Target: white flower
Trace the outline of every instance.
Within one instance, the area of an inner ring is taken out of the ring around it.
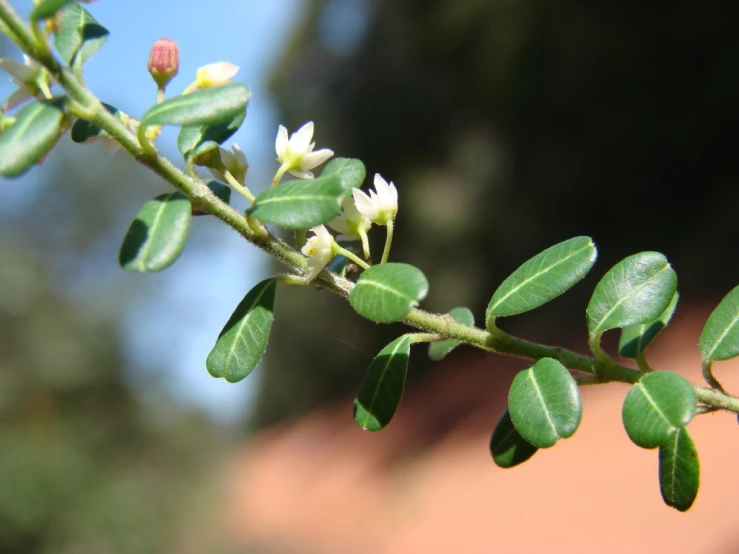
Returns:
[[[357,210],[371,221],[377,224],[384,225],[395,218],[398,210],[398,197],[397,190],[392,182],[388,183],[377,173],[374,178],[375,191],[370,190],[369,195],[356,188],[352,191]]]
[[[21,104],[27,100],[34,97],[38,91],[38,85],[37,81],[41,73],[41,66],[24,54],[24,64],[9,58],[0,58],[0,67],[12,76],[11,81],[20,87],[10,95],[2,105],[2,110],[9,110]]]
[[[238,182],[243,183],[245,180],[248,167],[247,157],[237,144],[233,144],[231,152],[219,146],[219,153],[221,162],[223,166]],[[227,182],[222,172],[217,169],[212,168],[208,168],[211,173],[214,177],[222,182]]]
[[[335,240],[325,226],[321,225],[310,229],[315,235],[309,238],[301,250],[304,255],[309,256],[308,262],[309,272],[306,278],[307,283],[313,281],[318,275],[334,257],[334,252]]]
[[[196,72],[196,79],[194,85],[195,88],[203,89],[217,87],[230,83],[232,79],[239,70],[239,66],[233,64],[229,62],[217,62],[200,67]]]
[[[329,227],[342,234],[339,238],[345,238],[351,240],[359,240],[371,226],[371,221],[359,212],[351,198],[347,198],[343,201],[342,210],[339,216],[328,223]]]
[[[293,175],[299,178],[308,179],[314,178],[311,170],[328,160],[334,153],[329,149],[323,149],[313,152],[316,143],[311,142],[314,131],[314,123],[310,121],[304,125],[288,139],[288,130],[280,124],[275,144],[277,156],[277,160]]]

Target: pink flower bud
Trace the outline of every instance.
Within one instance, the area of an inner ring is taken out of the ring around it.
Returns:
[[[148,63],[148,69],[152,77],[157,84],[159,88],[163,90],[173,77],[178,73],[180,60],[179,49],[175,42],[167,38],[163,38],[156,41],[153,46],[150,55]]]

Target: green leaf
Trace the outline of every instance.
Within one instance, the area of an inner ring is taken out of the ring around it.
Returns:
[[[516,429],[526,441],[539,448],[552,447],[558,439],[572,436],[579,425],[582,413],[581,403],[577,385],[574,379],[566,368],[556,360],[549,358],[541,358],[532,366],[519,372],[514,379],[510,389],[508,398],[510,417]]]
[[[43,0],[35,6],[30,15],[30,19],[37,20],[48,18],[53,16],[63,7],[74,0]]]
[[[388,424],[396,412],[402,396],[406,379],[410,350],[410,339],[409,335],[403,335],[386,346],[373,360],[364,377],[357,395],[354,401],[354,418],[357,425],[364,430],[378,431]]]
[[[643,252],[625,258],[608,271],[597,285],[586,310],[589,331],[592,337],[610,329],[651,322],[659,318],[670,302],[676,290],[677,280],[676,274],[662,254],[655,252]]]
[[[450,339],[429,344],[428,356],[433,361],[439,361],[445,357],[455,348],[460,344],[460,340]],[[451,310],[448,315],[455,321],[466,326],[474,326],[474,315],[467,307],[458,307]]]
[[[597,256],[597,251],[590,237],[575,237],[548,248],[523,264],[500,285],[492,297],[486,312],[486,322],[489,328],[495,317],[519,314],[536,308],[552,300],[565,292],[584,277],[592,267]]]
[[[699,341],[700,349],[703,360],[708,362],[728,360],[739,355],[739,285],[725,296],[709,317],[701,333]]]
[[[700,479],[700,468],[698,455],[694,444],[686,428],[681,427],[669,437],[666,443],[659,447],[659,468],[661,493],[664,501],[667,505],[673,507],[682,512],[687,511],[695,501],[698,492]]]
[[[247,213],[261,222],[275,224],[288,229],[308,229],[328,222],[339,215],[342,201],[346,194],[338,176],[334,174],[313,179],[287,181],[276,186],[268,188],[257,196]]]
[[[506,468],[510,468],[521,464],[529,459],[537,452],[538,448],[525,440],[518,432],[514,426],[510,416],[509,410],[506,410],[494,429],[490,443],[490,450],[494,461],[499,467]]]
[[[215,196],[219,198],[227,204],[230,204],[230,200],[232,192],[231,188],[215,180],[212,180],[207,183],[208,188],[213,192]],[[192,215],[194,216],[209,215],[208,212],[200,210],[193,210]]]
[[[143,116],[141,122],[143,126],[168,124],[184,126],[214,126],[233,122],[243,113],[250,96],[249,89],[242,84],[230,84],[223,86],[196,91],[185,95],[181,95],[170,98],[150,108]]]
[[[198,125],[182,127],[178,135],[178,148],[185,158],[195,158],[207,152],[216,148],[231,137],[240,127],[244,122],[246,114],[246,109],[245,108],[229,121],[216,125]]]
[[[215,345],[207,357],[206,366],[211,375],[218,378],[225,378],[228,382],[235,383],[247,377],[256,366],[265,352],[274,317],[273,314],[277,283],[276,278],[270,278],[259,283],[251,289],[237,307],[220,333]]]
[[[61,134],[64,115],[60,101],[32,101],[18,112],[16,121],[0,135],[0,175],[7,177],[14,177],[23,174],[35,164],[39,163],[55,144]]]
[[[647,323],[629,326],[622,329],[619,345],[619,352],[622,357],[627,358],[635,358],[647,349],[649,345],[668,324],[674,312],[678,302],[679,294],[675,292],[669,304],[662,314],[654,321]]]
[[[428,281],[420,270],[411,265],[399,263],[386,263],[371,267],[363,272],[349,295],[349,301],[353,308],[362,316],[373,321],[381,323],[390,323],[401,319],[426,296],[428,291]]]
[[[68,64],[79,67],[94,55],[106,42],[109,34],[108,30],[97,22],[79,3],[73,2],[64,7],[57,18],[59,30],[54,37],[54,43],[61,56]]]
[[[120,265],[127,271],[148,272],[161,271],[174,263],[184,248],[190,226],[192,210],[189,200],[183,194],[175,192],[161,195],[148,202],[141,208],[124,238],[119,255]]]
[[[89,139],[106,135],[102,128],[88,121],[80,119],[78,118],[72,126],[70,133],[70,137],[74,143],[84,143]],[[114,115],[119,119],[122,112],[115,107],[106,103],[102,103],[105,109],[110,113]]]
[[[693,418],[696,408],[696,396],[691,383],[674,371],[657,371],[643,376],[628,392],[623,405],[622,416],[624,427],[630,439],[637,445],[644,448],[655,448],[667,442],[671,435]]]
[[[342,186],[346,191],[351,191],[351,189],[361,187],[366,175],[366,170],[364,164],[359,159],[335,158],[325,166],[320,176],[338,175]]]

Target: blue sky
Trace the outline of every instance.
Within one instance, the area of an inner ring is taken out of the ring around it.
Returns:
[[[236,142],[246,151],[250,164],[250,178],[258,182],[270,179],[276,169],[273,150],[278,121],[265,86],[265,78],[301,14],[304,0],[210,0],[206,3],[187,0],[168,2],[101,0],[85,7],[111,32],[107,45],[86,65],[86,78],[89,86],[99,97],[133,115],[142,113],[154,102],[155,88],[145,66],[152,44],[160,37],[171,38],[179,44],[181,56],[180,72],[168,87],[175,93],[189,84],[199,66],[218,61],[231,61],[241,67],[235,80],[247,84],[252,92],[246,123],[228,143]],[[162,275],[150,297],[131,307],[123,323],[124,342],[132,359],[139,357],[153,367],[164,368],[165,375],[149,376],[165,383],[175,397],[205,409],[214,417],[223,422],[236,421],[246,413],[259,379],[259,369],[248,379],[236,385],[209,377],[204,362],[215,338],[231,312],[251,286],[265,275],[267,259],[263,254],[243,241],[234,233],[228,233],[215,248],[185,257]],[[176,160],[176,131],[163,133],[158,145],[163,152]],[[3,77],[0,81],[0,97],[4,99],[14,88]],[[30,11],[31,1],[12,2],[23,15]],[[144,391],[148,377],[136,375],[132,382]],[[196,285],[200,294],[190,294]],[[33,171],[23,178],[33,179]]]

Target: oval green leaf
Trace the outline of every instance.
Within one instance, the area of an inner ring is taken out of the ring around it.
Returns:
[[[378,431],[388,424],[396,412],[402,396],[406,379],[410,350],[410,339],[409,335],[403,335],[389,344],[376,356],[365,374],[353,406],[355,423],[362,429],[373,431]]]
[[[490,450],[494,461],[499,467],[506,468],[510,468],[523,463],[529,459],[537,452],[538,448],[525,440],[518,432],[514,426],[510,417],[510,412],[506,410],[494,429],[490,443]]]
[[[429,344],[428,356],[433,361],[439,361],[445,357],[455,348],[460,344],[460,341],[455,339],[449,339]],[[467,326],[474,326],[474,315],[467,307],[458,307],[451,310],[448,314],[454,321]]]
[[[725,296],[709,317],[701,333],[699,342],[701,354],[704,361],[710,362],[727,360],[739,355],[739,285]]]
[[[194,158],[216,148],[231,137],[240,127],[244,122],[246,114],[246,109],[243,109],[234,117],[229,121],[216,125],[209,126],[203,125],[186,126],[181,129],[178,135],[178,148],[185,158]]]
[[[655,252],[643,252],[625,258],[608,271],[597,285],[586,310],[588,328],[592,337],[610,329],[651,322],[659,318],[667,307],[676,291],[677,279],[675,272],[662,254]]]
[[[290,229],[308,229],[326,223],[339,215],[342,201],[346,194],[336,174],[312,179],[287,181],[264,191],[257,196],[247,213],[261,222],[273,224]]]
[[[215,345],[207,357],[206,366],[209,373],[216,378],[223,378],[232,383],[238,382],[248,376],[256,366],[265,352],[272,325],[277,282],[276,278],[270,278],[259,283],[251,289],[237,307],[220,333]]]
[[[428,292],[428,281],[424,275],[419,269],[407,264],[397,263],[387,263],[370,267],[362,273],[349,296],[349,301],[353,308],[361,315],[366,318],[379,323],[389,323],[400,320],[406,315],[425,298]]]
[[[320,176],[338,175],[338,176],[345,191],[351,191],[351,189],[361,187],[364,181],[366,174],[366,169],[363,163],[360,159],[335,158],[325,166]]]
[[[119,255],[119,263],[125,270],[140,272],[154,272],[163,270],[176,261],[183,249],[189,232],[192,213],[192,208],[188,199],[180,193],[175,192],[161,195],[148,202],[141,208],[124,238]]]
[[[679,293],[675,292],[665,311],[661,314],[657,320],[647,323],[629,326],[622,329],[619,344],[619,354],[625,358],[635,358],[645,351],[650,344],[668,324],[676,308],[679,297]]]
[[[597,256],[597,251],[590,237],[575,237],[548,248],[523,264],[506,279],[493,294],[486,312],[486,322],[489,326],[492,319],[501,316],[508,316],[525,312],[538,307],[561,295],[584,277],[592,267]]]
[[[107,41],[109,31],[104,27],[88,12],[78,2],[72,2],[65,6],[59,13],[57,19],[58,31],[54,35],[54,43],[62,58],[69,64],[79,67],[94,55]]]
[[[690,382],[674,371],[657,371],[643,376],[628,392],[623,405],[622,416],[624,427],[630,439],[637,445],[644,448],[655,448],[667,443],[672,434],[685,425],[693,418],[696,408],[696,395]]]
[[[32,101],[18,112],[16,121],[0,135],[0,175],[7,177],[19,176],[36,164],[50,151],[60,136],[64,113],[58,101],[44,102]]]
[[[232,192],[231,188],[215,180],[212,180],[207,183],[207,186],[215,196],[222,200],[225,204],[230,204],[230,201]],[[193,209],[192,215],[195,216],[209,215],[208,212]]]
[[[54,15],[62,8],[74,0],[43,0],[35,6],[30,15],[30,19],[37,20],[48,18]]]
[[[508,398],[510,417],[516,429],[526,441],[539,448],[552,447],[559,439],[572,436],[581,422],[582,410],[577,384],[567,369],[556,360],[549,358],[542,358],[532,366],[519,372],[514,379],[510,389]]]
[[[663,499],[666,504],[682,512],[687,511],[692,505],[697,496],[700,482],[700,466],[697,451],[686,427],[681,427],[669,437],[666,443],[659,448],[659,464],[660,488]]]
[[[249,88],[242,84],[230,84],[219,87],[200,90],[191,93],[170,98],[150,108],[143,116],[141,122],[143,126],[168,124],[184,126],[214,126],[231,122],[243,112],[250,96]]]

